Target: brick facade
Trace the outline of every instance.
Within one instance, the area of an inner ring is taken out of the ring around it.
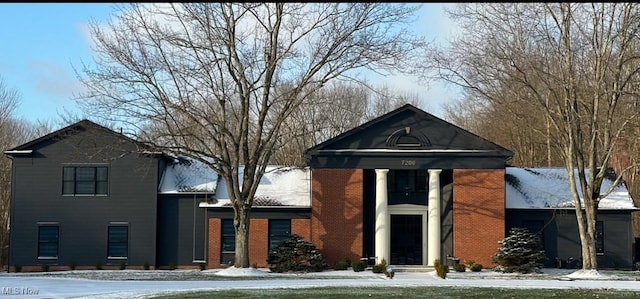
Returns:
[[[312,201],[311,240],[318,248],[329,265],[333,265],[337,261],[348,258],[353,261],[357,260],[361,257],[363,249],[363,216],[362,212],[363,206],[363,171],[359,169],[314,169],[312,175]]]
[[[214,218],[208,220],[208,243],[207,264],[207,268],[219,268],[221,259],[221,240],[220,242],[221,234],[221,219],[212,219]]]
[[[252,266],[255,265],[260,268],[264,268],[268,267],[267,260],[268,256],[269,228],[269,219],[259,218],[261,219],[251,219],[249,237],[250,235],[249,246],[249,260]],[[220,265],[221,257],[221,219],[217,219],[211,218],[209,222],[208,249],[208,259],[207,268],[218,268],[224,265]],[[297,234],[301,236],[306,240],[310,240],[310,219],[291,219],[291,226],[292,234]]]
[[[454,255],[463,262],[474,261],[486,267],[494,265],[490,257],[496,253],[500,241],[505,237],[505,169],[491,170],[478,170],[458,169],[453,172],[454,189],[453,187],[453,239]]]

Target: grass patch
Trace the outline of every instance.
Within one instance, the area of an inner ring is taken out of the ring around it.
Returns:
[[[579,298],[640,298],[640,292],[620,291],[608,289],[597,290],[587,289],[519,289],[485,288],[437,287],[368,287],[364,288],[350,287],[325,287],[321,288],[283,289],[265,289],[189,292],[153,297],[158,299],[201,298],[273,298],[281,299],[294,298],[325,298],[329,299],[346,298],[350,299],[363,298],[426,298],[430,297],[437,298],[503,298],[507,299],[518,298],[560,298],[564,299]]]

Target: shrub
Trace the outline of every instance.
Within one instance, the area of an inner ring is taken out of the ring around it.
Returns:
[[[282,245],[277,248],[270,254],[269,259],[270,262],[269,269],[273,272],[279,273],[292,271],[297,272],[320,272],[328,268],[328,265],[314,244],[304,240],[301,236],[294,234],[284,241]]]
[[[367,265],[366,261],[359,260],[357,261],[352,263],[351,265],[354,272],[360,272],[365,270],[367,266]]]
[[[437,274],[438,276],[444,279],[446,279],[447,273],[449,272],[449,268],[448,265],[445,265],[441,263],[439,259],[436,259],[434,262],[434,266]]]
[[[453,267],[456,272],[465,272],[466,270],[466,266],[464,264],[458,263],[456,264],[454,264]]]
[[[508,273],[512,272],[527,273],[537,271],[542,267],[546,257],[539,236],[530,232],[525,228],[513,227],[508,236],[499,242],[500,246],[494,256],[492,256],[493,261],[498,265],[497,270]]]
[[[206,269],[206,263],[200,263],[199,266],[199,268],[201,271]]]
[[[171,271],[176,269],[176,265],[174,263],[170,263],[168,266],[168,269],[171,270]]]
[[[76,262],[75,261],[71,261],[69,265],[69,267],[71,270],[75,270],[77,266]]]
[[[43,264],[42,266],[41,264],[41,268],[42,272],[48,272],[49,270],[49,265],[47,264]]]
[[[478,272],[482,270],[483,269],[483,265],[478,263],[472,262],[470,262],[469,267],[470,270],[474,272]]]
[[[148,261],[145,260],[144,265],[143,263],[143,268],[144,270],[148,270],[150,269],[150,265]]]
[[[122,270],[126,269],[126,263],[125,261],[121,261],[119,267],[120,270]]]
[[[347,270],[349,266],[349,263],[345,260],[341,260],[337,262],[336,262],[333,268],[335,270]]]
[[[102,263],[99,261],[97,261],[95,266],[96,270],[102,270]]]
[[[377,264],[372,267],[372,272],[375,273],[384,273],[386,270],[387,264],[385,259],[382,259],[381,263]]]
[[[14,265],[14,268],[15,272],[21,272],[22,270],[22,266],[20,265]]]

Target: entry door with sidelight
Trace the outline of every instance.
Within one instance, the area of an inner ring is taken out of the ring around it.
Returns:
[[[397,265],[422,265],[423,250],[422,246],[423,234],[422,215],[390,215],[391,225],[390,238],[390,264]]]

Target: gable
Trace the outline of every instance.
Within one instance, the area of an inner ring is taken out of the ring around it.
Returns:
[[[36,154],[37,151],[64,140],[68,140],[73,149],[84,152],[88,151],[99,152],[106,152],[105,149],[117,150],[121,152],[128,151],[145,152],[149,153],[145,145],[130,138],[88,120],[82,120],[68,126],[3,152],[8,156],[13,157],[30,156]]]
[[[312,167],[322,167],[393,168],[409,166],[448,168],[500,168],[506,166],[506,161],[512,156],[512,152],[492,142],[434,116],[411,105],[407,104],[393,111],[306,150],[306,157]],[[392,159],[396,157],[401,159],[385,166],[381,159]],[[407,163],[412,165],[403,165],[402,158],[412,160]],[[480,159],[489,159],[486,164]]]

